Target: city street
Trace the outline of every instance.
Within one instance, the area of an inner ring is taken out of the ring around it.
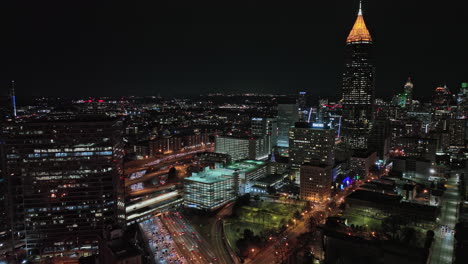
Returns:
[[[435,239],[433,243],[430,264],[441,264],[452,263],[454,251],[454,232],[452,232],[458,219],[458,205],[460,201],[460,196],[458,188],[459,172],[451,172],[451,176],[446,184],[447,188],[442,198],[441,205],[441,212],[439,218],[439,229],[435,231]]]

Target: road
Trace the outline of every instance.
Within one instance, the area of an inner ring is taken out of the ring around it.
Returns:
[[[282,235],[281,237],[275,239],[282,239],[286,238],[285,241],[280,242],[283,244],[288,242],[292,245],[297,242],[300,243],[300,241],[296,241],[298,236],[308,231],[308,219],[312,216],[319,212],[323,212],[326,214],[321,216],[317,216],[319,222],[323,223],[329,214],[333,215],[337,213],[339,203],[343,202],[345,197],[361,185],[364,182],[357,182],[354,186],[350,186],[338,194],[335,195],[332,200],[336,202],[336,208],[330,208],[325,204],[316,204],[313,208],[309,208],[306,214],[302,220],[296,220],[294,225],[290,226]],[[271,243],[255,256],[254,259],[247,260],[246,263],[251,264],[266,264],[279,263],[279,258],[277,257],[275,245],[278,245],[278,241],[274,241],[276,242]]]
[[[167,190],[175,187],[178,183],[168,183],[168,184],[160,186],[156,186],[146,187],[143,189],[135,191],[130,191],[126,193],[126,196],[129,197],[133,197],[142,196],[148,194],[152,194],[161,191]]]
[[[227,241],[225,238],[223,227],[223,218],[227,216],[232,214],[232,210],[233,208],[234,202],[231,202],[219,210],[216,216],[215,221],[212,225],[210,232],[211,244],[221,263],[230,264],[235,263],[235,264],[239,263],[238,257],[232,249],[227,245]]]
[[[169,169],[164,169],[166,170],[155,171],[157,172],[148,173],[139,178],[136,178],[132,180],[128,179],[125,180],[125,187],[127,187],[137,183],[146,181],[151,179],[168,173],[169,171]]]
[[[180,195],[178,191],[172,191],[161,195],[130,205],[125,208],[125,212],[128,214],[136,210],[165,201],[166,200],[174,198]]]
[[[196,153],[205,152],[214,152],[214,144],[207,144],[206,146],[198,148],[185,151],[180,151],[180,152],[163,155],[159,155],[159,156],[142,160],[137,160],[128,162],[124,164],[125,170],[124,174],[128,175],[146,168],[146,169],[151,168],[157,166],[161,166],[169,164],[169,165],[180,160],[189,159],[193,158]]]
[[[277,250],[275,247],[275,242],[269,244],[266,248],[262,249],[253,259],[245,261],[246,263],[253,264],[269,264],[278,263]],[[291,243],[291,241],[295,241],[298,236],[303,233],[307,232],[308,228],[306,223],[308,221],[296,221],[296,223],[287,229],[279,239],[283,239],[285,243]]]
[[[164,227],[160,219],[156,215],[154,217],[144,222],[140,223],[140,226],[144,233],[144,236],[148,239],[149,247],[152,251],[155,263],[165,264],[167,263],[184,264],[189,262],[185,260],[176,246],[173,239],[168,231]]]
[[[182,214],[177,212],[173,213],[166,213],[161,219],[167,229],[171,234],[178,248],[182,254],[189,263],[197,264],[224,263],[219,260],[208,243],[185,218]]]
[[[440,206],[441,210],[439,221],[441,228],[435,231],[435,238],[432,250],[430,262],[432,264],[439,264],[452,263],[454,255],[454,249],[455,243],[453,230],[458,220],[458,206],[461,198],[458,187],[459,175],[459,171],[453,171],[446,185],[447,189],[442,197]],[[443,226],[449,227],[444,229]]]

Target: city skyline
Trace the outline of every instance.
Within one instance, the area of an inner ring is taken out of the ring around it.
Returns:
[[[9,40],[1,43],[5,50],[11,51],[6,54],[5,70],[1,73],[2,95],[6,95],[11,78],[17,80],[17,95],[66,95],[83,96],[116,95],[191,95],[199,93],[222,92],[296,93],[303,90],[314,96],[339,96],[346,36],[351,28],[357,11],[358,1],[334,1],[327,3],[314,3],[298,6],[252,3],[247,7],[224,4],[210,5],[180,5],[162,4],[156,7],[95,4],[91,10],[83,5],[78,6],[31,4],[22,9],[11,5],[12,12],[5,17],[10,25]],[[466,12],[466,3],[457,3],[457,7],[394,1],[386,4],[366,0],[363,4],[367,23],[375,40],[377,67],[376,95],[388,97],[403,86],[409,75],[415,82],[415,98],[429,96],[436,86],[447,84],[451,90],[457,90],[466,73],[462,64],[468,57],[463,49],[468,43],[468,37],[460,33],[467,22],[461,19]],[[21,16],[16,15],[16,10],[21,12]]]
[[[10,41],[3,41],[6,70],[0,72],[0,85],[6,80],[0,96],[0,264],[284,264],[289,263],[358,264],[468,263],[468,161],[468,82],[465,64],[468,36],[462,34],[464,6],[356,0],[293,4],[263,4],[254,0],[243,6],[236,3],[158,3],[152,8],[140,4],[96,3],[87,7],[83,2],[23,5],[21,17],[8,7],[11,28]]]

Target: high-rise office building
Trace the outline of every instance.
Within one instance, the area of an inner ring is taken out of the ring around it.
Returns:
[[[329,128],[326,124],[318,123],[309,123],[297,122],[294,128],[291,128],[289,138],[290,143],[289,152],[289,162],[292,168],[295,173],[296,179],[299,179],[298,175],[300,166],[305,163],[310,163],[318,165],[325,165],[333,166],[334,162],[335,131],[336,130]]]
[[[266,137],[268,142],[269,142],[269,148],[271,149],[276,146],[277,141],[278,127],[276,118],[252,118],[251,121],[251,131],[253,136],[256,137]]]
[[[307,121],[309,109],[307,109],[307,93],[305,92],[299,92],[298,100],[297,101],[298,105],[298,109],[299,121],[303,121],[301,122]]]
[[[289,130],[298,120],[298,104],[290,102],[292,103],[282,103],[278,104],[278,129],[277,146],[286,148],[289,147],[289,140],[288,138],[289,134]]]
[[[445,87],[438,87],[434,90],[433,99],[433,105],[437,107],[440,107],[447,106],[449,102],[449,97],[450,93],[447,86],[443,86]]]
[[[343,76],[343,85],[342,90],[343,94],[342,109],[343,113],[342,128],[342,136],[350,148],[357,149],[367,149],[367,143],[373,120],[375,80],[375,69],[372,56],[373,41],[364,21],[361,5],[360,7],[356,21],[348,37],[347,37],[345,70]]]
[[[382,160],[387,160],[390,148],[390,122],[387,118],[383,117],[379,117],[374,120],[374,123],[370,135],[371,135],[369,139],[368,144],[369,149],[376,152],[379,159]]]
[[[450,146],[456,148],[464,148],[465,146],[466,131],[467,121],[466,119],[451,119],[449,120],[448,121],[448,128],[447,130],[449,134],[450,140]]]
[[[404,93],[405,93],[407,97],[407,101],[406,103],[407,105],[411,105],[412,104],[413,96],[413,92],[414,86],[410,77],[409,77],[407,81],[404,86]]]
[[[69,120],[51,120],[31,121],[3,124],[1,131],[1,162],[3,176],[6,180],[8,192],[7,198],[9,221],[15,244],[24,243],[28,256],[40,259],[58,254],[69,255],[97,252],[98,237],[103,229],[111,225],[122,225],[125,219],[124,208],[122,165],[123,158],[122,121],[88,117]]]
[[[14,119],[17,115],[16,97],[15,88],[15,82],[13,79],[11,82],[10,94],[11,108],[11,115],[10,117]]]

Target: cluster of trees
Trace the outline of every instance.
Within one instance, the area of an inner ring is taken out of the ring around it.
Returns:
[[[236,241],[236,245],[239,251],[239,256],[242,258],[246,258],[253,255],[254,254],[261,248],[265,245],[265,238],[261,238],[263,237],[256,235],[255,236],[253,231],[249,229],[245,229],[243,234],[243,238],[240,239]]]
[[[239,209],[243,206],[250,206],[251,204],[251,195],[248,193],[244,195],[238,197],[234,204],[232,213],[231,217],[235,217],[234,218],[238,216]]]
[[[381,224],[383,232],[387,235],[390,239],[395,240],[408,245],[418,246],[422,245],[425,249],[426,248],[430,247],[434,238],[434,233],[432,230],[428,230],[426,233],[425,239],[419,235],[419,233],[413,228],[406,226],[409,224],[407,220],[400,216],[396,215],[392,215],[384,219]],[[424,246],[422,244],[424,240]]]

